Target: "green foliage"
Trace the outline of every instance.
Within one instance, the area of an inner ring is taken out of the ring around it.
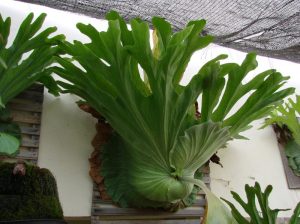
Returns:
[[[14,175],[13,171],[15,164],[11,163],[0,163],[0,220],[10,220],[51,218],[63,219],[63,214],[62,209],[59,201],[56,183],[55,179],[49,170],[30,165],[25,164],[26,172],[25,176],[19,175]]]
[[[293,140],[289,140],[285,146],[285,153],[287,157],[289,166],[293,171],[295,175],[300,176],[300,145]]]
[[[0,132],[0,138],[1,154],[8,155],[12,155],[16,153],[18,148],[19,148],[20,144],[20,140],[11,135],[4,132]]]
[[[291,133],[293,138],[287,139],[287,143],[285,146],[285,153],[287,157],[288,161],[290,167],[297,176],[300,176],[300,125],[297,116],[300,116],[300,96],[296,96],[296,102],[290,99],[285,103],[279,106],[274,110],[270,114],[270,118],[267,119],[263,127],[265,127],[271,124],[276,124],[282,128],[287,127]]]
[[[270,118],[267,119],[263,127],[270,125],[274,123],[278,124],[281,128],[285,124],[291,132],[296,143],[300,145],[300,125],[297,118],[300,114],[300,96],[296,96],[296,101],[294,101],[290,98],[288,101],[281,105],[280,105],[274,110],[270,112]]]
[[[237,193],[232,191],[231,193],[234,199],[241,205],[244,210],[249,216],[250,220],[246,219],[238,210],[232,203],[222,198],[231,208],[231,212],[236,221],[240,224],[276,224],[276,220],[279,212],[288,210],[290,209],[271,209],[269,206],[269,202],[268,200],[273,187],[269,184],[263,192],[260,186],[256,181],[255,186],[245,185],[245,190],[247,198],[247,202],[243,201],[241,197]],[[299,221],[300,215],[300,202],[296,208],[292,217],[289,223],[292,224],[298,224],[300,220]],[[257,204],[258,201],[258,206]]]
[[[107,31],[99,32],[91,25],[77,24],[78,29],[90,38],[91,42],[86,44],[76,41],[72,43],[66,42],[61,45],[62,49],[82,66],[77,66],[69,59],[58,57],[57,61],[60,65],[52,70],[67,81],[58,81],[64,92],[78,95],[107,119],[116,132],[104,151],[102,172],[108,192],[115,201],[123,206],[144,207],[168,207],[190,196],[195,184],[192,179],[196,181],[195,172],[221,147],[233,137],[238,137],[238,133],[249,127],[249,123],[267,114],[280,100],[295,91],[291,88],[279,90],[287,79],[272,69],[260,74],[244,85],[243,80],[249,72],[256,68],[257,64],[254,53],[248,54],[242,65],[232,63],[220,64],[220,60],[227,57],[223,54],[205,64],[186,86],[181,85],[180,81],[192,55],[196,51],[205,47],[212,41],[212,37],[199,35],[205,24],[204,20],[190,22],[186,28],[174,34],[170,25],[162,18],[154,17],[152,21],[155,30],[154,35],[155,45],[153,51],[150,46],[148,24],[138,19],[130,20],[131,30],[127,28],[125,21],[115,12],[110,12],[107,16],[109,26]],[[202,97],[201,118],[196,118],[194,104],[200,95]],[[250,94],[243,106],[234,113],[230,113],[241,97]],[[143,79],[141,73],[146,75]]]
[[[227,224],[240,224],[230,213],[230,212],[225,205],[221,202],[219,198],[212,193],[202,181],[186,177],[188,178],[184,178],[185,180],[195,184],[197,186],[198,186],[205,192],[208,203],[206,210],[206,213],[204,219],[204,224],[218,224],[222,223]]]
[[[25,19],[20,26],[16,36],[11,45],[7,47],[10,31],[11,20],[10,17],[3,19],[0,13],[0,109],[5,107],[8,102],[20,93],[37,81],[41,82],[50,90],[48,91],[58,96],[59,89],[54,80],[50,75],[50,71],[46,67],[53,62],[53,55],[57,55],[58,51],[57,43],[64,39],[64,35],[59,35],[52,37],[48,37],[56,31],[56,27],[50,27],[38,33],[42,27],[46,14],[41,14],[36,20],[32,20],[34,16],[31,12]],[[12,155],[16,153],[19,147],[19,143],[15,137],[9,136],[10,132],[0,132],[0,154]],[[0,129],[5,129],[1,126],[7,125],[0,123]]]
[[[12,156],[17,154],[21,141],[21,131],[19,125],[13,122],[10,116],[10,112],[8,108],[1,108],[0,111],[0,155],[8,155]]]
[[[290,224],[299,224],[300,222],[300,202],[299,202],[296,207],[292,216],[290,220]]]

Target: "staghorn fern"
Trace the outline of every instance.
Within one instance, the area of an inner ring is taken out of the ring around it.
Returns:
[[[283,131],[287,127],[289,131],[287,132],[285,137],[287,141],[285,145],[285,153],[287,157],[290,168],[292,169],[295,175],[300,176],[300,125],[297,116],[300,116],[300,96],[296,96],[296,101],[294,101],[290,98],[287,102],[283,104],[278,106],[275,110],[271,111],[270,116],[265,122],[264,127],[273,124],[277,124]],[[291,132],[292,138],[290,135]]]
[[[269,197],[273,187],[269,184],[263,192],[261,186],[256,182],[254,186],[245,185],[245,190],[247,198],[247,202],[243,201],[241,197],[237,193],[233,191],[231,193],[234,199],[241,205],[245,212],[249,215],[250,219],[245,218],[231,202],[222,198],[231,208],[231,212],[236,221],[240,224],[276,224],[277,216],[280,211],[286,211],[290,209],[271,209],[269,206]],[[294,211],[294,213],[290,220],[289,224],[300,224],[300,201]]]
[[[150,47],[148,24],[137,19],[131,21],[131,31],[127,27],[125,21],[115,12],[110,12],[107,16],[109,27],[107,31],[99,32],[92,25],[77,24],[78,29],[90,38],[92,42],[85,44],[77,41],[73,43],[65,42],[61,45],[62,49],[83,67],[78,67],[68,59],[59,57],[56,59],[60,66],[54,67],[53,71],[67,81],[58,81],[64,92],[78,95],[106,119],[115,131],[104,151],[101,170],[107,190],[114,201],[124,207],[169,207],[176,206],[191,195],[195,185],[200,186],[208,195],[208,211],[205,223],[236,223],[230,214],[222,204],[205,186],[203,182],[196,177],[196,171],[221,147],[233,137],[240,137],[238,133],[249,127],[251,122],[264,116],[279,102],[294,91],[292,88],[278,90],[287,79],[274,70],[268,70],[258,75],[246,84],[241,83],[246,75],[258,66],[254,54],[249,54],[241,65],[233,63],[220,64],[220,60],[226,58],[226,55],[221,55],[205,64],[186,86],[181,86],[180,81],[191,57],[195,51],[205,47],[212,41],[212,36],[199,36],[205,24],[204,20],[192,21],[181,32],[173,33],[170,24],[163,19],[154,17],[152,21],[155,30],[154,35],[155,42],[154,51]],[[233,116],[228,115],[237,101],[249,92],[253,92]],[[194,103],[200,95],[202,97],[201,118],[196,118]],[[146,78],[142,79],[138,68],[139,64],[144,71]],[[219,211],[218,216],[212,214]]]
[[[53,55],[57,54],[59,50],[57,44],[64,39],[64,35],[59,35],[52,37],[48,37],[57,30],[55,27],[50,27],[37,34],[37,33],[41,28],[47,14],[41,14],[37,19],[33,21],[34,13],[30,13],[20,26],[16,36],[11,45],[7,48],[7,44],[10,32],[11,19],[9,17],[4,20],[0,13],[0,154],[9,155],[13,155],[17,153],[20,143],[20,130],[17,124],[12,123],[10,118],[8,109],[5,107],[8,102],[20,93],[37,81],[41,82],[49,88],[49,92],[57,95],[59,90],[54,79],[50,76],[51,72],[45,68],[53,62]],[[26,57],[26,53],[30,54]]]

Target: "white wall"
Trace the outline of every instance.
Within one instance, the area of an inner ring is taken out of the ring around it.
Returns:
[[[51,169],[57,180],[60,198],[63,207],[65,216],[89,216],[91,208],[92,184],[88,174],[89,165],[88,159],[92,149],[90,143],[95,133],[95,120],[85,113],[80,111],[74,102],[78,99],[74,96],[66,95],[56,98],[45,92],[43,112],[39,159],[39,166]],[[219,151],[224,169],[216,165],[211,166],[212,189],[216,194],[232,201],[230,190],[234,190],[244,196],[244,187],[245,183],[253,184],[256,180],[264,187],[268,184],[272,184],[274,188],[271,198],[271,205],[280,208],[294,208],[300,198],[300,190],[288,190],[286,181],[274,133],[271,129],[257,130],[263,121],[256,121],[252,129],[244,133],[251,140],[245,141],[235,140],[229,143],[228,147]],[[69,40],[75,39],[87,41],[75,28],[76,22],[90,23],[105,31],[107,26],[104,21],[34,5],[7,0],[8,1],[0,1],[0,12],[3,17],[12,16],[12,34],[15,34],[18,25],[29,12],[33,12],[37,15],[42,12],[48,13],[45,26],[54,25],[58,27],[58,32],[64,33]],[[198,69],[201,64],[219,54],[224,52],[230,56],[228,61],[241,62],[246,54],[240,52],[220,47],[212,44],[210,47],[195,54],[186,72],[186,82]],[[286,86],[293,86],[297,88],[296,92],[300,95],[300,73],[300,65],[279,60],[257,57],[260,65],[258,71],[274,68],[291,77]],[[291,212],[284,212],[280,216],[290,216]]]

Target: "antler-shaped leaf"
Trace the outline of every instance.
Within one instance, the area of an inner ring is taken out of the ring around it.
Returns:
[[[290,210],[288,209],[272,209],[269,207],[269,203],[268,199],[272,190],[272,186],[270,185],[267,186],[264,192],[261,189],[260,185],[256,182],[254,187],[245,184],[245,190],[247,198],[247,202],[243,201],[237,193],[232,191],[231,193],[234,199],[241,205],[244,210],[250,217],[249,221],[245,218],[243,216],[231,202],[222,198],[231,208],[231,212],[236,221],[240,224],[275,224],[277,218],[278,212],[283,211]],[[260,209],[258,210],[257,201]]]
[[[7,103],[16,96],[37,81],[39,81],[49,88],[49,92],[57,95],[59,90],[59,89],[54,80],[50,75],[50,71],[45,68],[53,62],[53,55],[57,54],[59,50],[57,44],[65,38],[61,35],[50,37],[49,36],[56,31],[56,27],[50,27],[37,34],[37,33],[41,28],[47,14],[42,14],[35,20],[33,20],[34,14],[30,13],[20,26],[16,36],[11,46],[7,47],[10,30],[11,20],[9,17],[4,20],[0,14],[0,106],[1,110],[0,113],[4,113],[5,109],[4,108]],[[11,136],[9,132],[3,132],[4,128],[0,128],[2,130],[0,133],[0,153],[8,155],[15,154],[21,141],[13,136]],[[6,126],[8,121],[4,121],[2,120],[0,124]],[[4,144],[6,145],[4,151]]]

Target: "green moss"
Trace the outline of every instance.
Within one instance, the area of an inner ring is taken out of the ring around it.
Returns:
[[[45,218],[63,219],[63,213],[58,197],[57,187],[55,179],[49,170],[40,168],[36,166],[25,164],[26,169],[26,173],[24,176],[18,175],[13,175],[13,171],[15,164],[9,163],[0,163],[0,220],[34,219]]]

